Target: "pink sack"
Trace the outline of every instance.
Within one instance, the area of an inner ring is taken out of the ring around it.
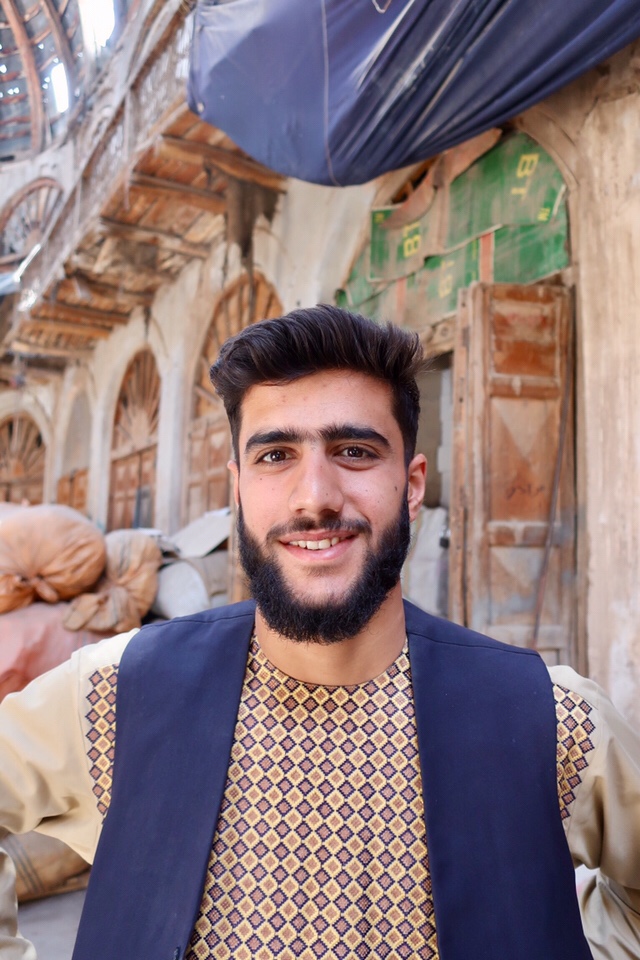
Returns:
[[[99,641],[107,635],[86,631],[69,631],[63,625],[63,620],[68,610],[69,603],[48,604],[37,603],[22,609],[10,612],[0,616],[0,700],[10,693],[23,689],[31,680],[68,659],[74,651],[85,645]]]

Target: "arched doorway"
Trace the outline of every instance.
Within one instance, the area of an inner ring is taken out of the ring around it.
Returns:
[[[0,501],[16,503],[27,501],[31,504],[40,504],[43,499],[45,456],[46,449],[39,428],[29,415],[20,413],[4,419],[0,424]]]
[[[217,303],[196,369],[192,393],[192,414],[188,437],[188,465],[186,521],[190,522],[207,511],[225,506],[229,503],[228,475],[226,467],[230,451],[230,439],[226,417],[221,403],[215,395],[209,379],[209,370],[225,340],[253,322],[278,316],[282,313],[282,307],[273,287],[260,275],[254,275],[252,283],[248,276],[244,276],[225,291]]]
[[[62,467],[62,474],[57,483],[57,503],[68,505],[82,513],[87,513],[87,503],[91,432],[91,413],[88,399],[85,393],[80,393],[75,397],[66,434]]]
[[[111,475],[108,520],[108,530],[124,528],[152,526],[154,521],[154,507],[156,483],[156,461],[161,383],[155,360],[150,350],[146,349],[136,354],[130,363],[125,374],[116,407],[111,448]]]

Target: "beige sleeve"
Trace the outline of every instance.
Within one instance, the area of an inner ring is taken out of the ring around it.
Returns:
[[[118,663],[125,645],[131,635],[123,635],[80,650],[67,662],[38,678],[20,693],[9,695],[0,705],[0,838],[7,833],[23,833],[34,829],[64,841],[90,863],[93,859],[102,823],[96,804],[87,756],[84,719],[89,678],[95,669],[108,664]],[[17,935],[13,867],[9,857],[0,849],[0,960],[36,960],[33,947]]]
[[[640,956],[640,737],[619,714],[603,691],[594,682],[581,677],[568,667],[556,667],[549,670],[553,681],[575,692],[592,706],[591,718],[595,726],[592,736],[594,749],[588,756],[588,764],[575,791],[575,800],[570,807],[570,815],[564,822],[569,846],[575,865],[583,864],[596,872],[581,891],[580,897],[583,925],[595,960],[638,960]]]

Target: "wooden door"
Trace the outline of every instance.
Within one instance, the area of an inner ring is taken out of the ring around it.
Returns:
[[[454,366],[454,455],[451,523],[450,614],[453,619],[492,637],[522,646],[536,645],[549,663],[575,662],[575,505],[571,296],[565,288],[549,285],[524,286],[475,284],[461,295]]]
[[[80,512],[86,515],[87,511],[88,479],[88,468],[83,469],[73,470],[71,472],[59,478],[57,487],[56,503],[67,505]]]
[[[156,461],[161,383],[153,356],[147,349],[137,354],[130,364],[125,375],[117,404],[113,431],[108,523],[109,530],[153,525],[156,482]]]

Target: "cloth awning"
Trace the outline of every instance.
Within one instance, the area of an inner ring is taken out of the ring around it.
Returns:
[[[387,171],[426,159],[522,112],[640,36],[640,3],[636,0],[229,0],[198,0],[189,81],[190,109],[229,135],[249,155],[281,174],[323,184],[345,185],[365,182]]]

